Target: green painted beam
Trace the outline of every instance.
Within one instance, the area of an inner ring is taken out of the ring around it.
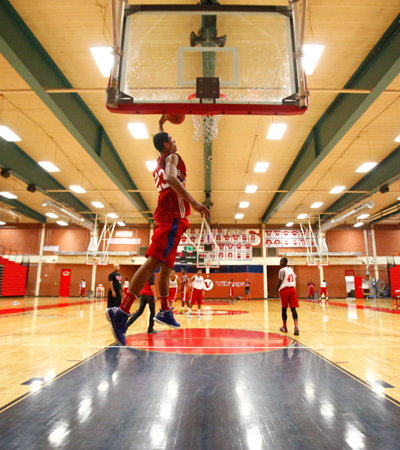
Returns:
[[[358,182],[349,189],[351,191],[368,191],[368,194],[352,193],[347,193],[343,195],[324,212],[334,213],[346,209],[354,204],[362,201],[379,191],[380,187],[384,184],[391,184],[400,179],[400,146],[399,146],[373,169],[368,173]]]
[[[131,193],[127,190],[137,190],[136,186],[122,162],[111,141],[100,123],[78,94],[48,94],[45,89],[54,88],[69,88],[73,87],[9,2],[5,0],[0,0],[0,52],[74,137],[136,208],[140,211],[148,211],[148,207],[139,193]],[[142,213],[145,218],[152,222],[152,213]]]
[[[2,197],[0,197],[0,202],[6,204],[10,206],[17,212],[25,216],[38,222],[45,223],[47,218],[24,204],[14,199],[10,199]]]
[[[0,166],[11,170],[14,176],[27,184],[34,184],[39,191],[60,202],[73,208],[77,211],[91,211],[88,207],[69,192],[61,193],[47,193],[46,190],[58,190],[66,188],[62,185],[40,166],[18,146],[14,143],[5,141],[3,138],[0,138]]]
[[[288,190],[288,193],[276,193],[262,217],[262,222],[266,223],[281,207],[316,168],[381,94],[396,77],[400,72],[400,13],[370,53],[357,70],[344,88],[361,89],[372,89],[371,94],[342,94],[338,95],[313,128],[302,147],[280,186],[278,190]]]

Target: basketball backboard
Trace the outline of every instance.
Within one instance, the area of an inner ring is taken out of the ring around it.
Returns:
[[[257,6],[202,4],[198,5],[126,5],[123,13],[122,26],[121,52],[116,52],[113,73],[107,93],[107,106],[111,112],[137,114],[183,113],[188,114],[233,114],[282,115],[303,114],[307,108],[307,100],[299,95],[299,78],[304,80],[304,75],[299,77],[295,45],[293,16],[291,7],[277,6]]]

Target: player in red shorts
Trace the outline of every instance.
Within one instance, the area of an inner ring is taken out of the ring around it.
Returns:
[[[180,287],[181,282],[179,278],[176,274],[175,270],[172,270],[171,272],[169,284],[169,300],[168,298],[169,307],[171,308],[176,298],[177,293]]]
[[[196,201],[185,188],[186,178],[186,167],[181,157],[177,153],[177,147],[175,142],[169,134],[164,131],[163,127],[167,117],[163,115],[159,122],[159,131],[153,138],[154,145],[160,153],[156,168],[153,173],[156,186],[159,192],[158,205],[154,215],[156,224],[151,244],[146,253],[147,259],[132,278],[129,288],[123,299],[120,307],[107,308],[105,312],[106,317],[109,322],[114,336],[121,345],[126,345],[126,325],[131,306],[152,274],[160,267],[160,271],[158,279],[158,285],[161,304],[161,310],[154,319],[158,323],[167,325],[173,328],[180,328],[180,324],[174,319],[172,311],[168,305],[170,272],[175,262],[177,247],[181,239],[182,234],[188,229],[188,221],[186,217],[190,215],[191,207],[203,216],[209,215],[209,211],[206,206]]]
[[[84,295],[85,294],[86,282],[84,278],[83,277],[79,285],[79,295],[81,299]]]
[[[186,274],[186,270],[182,268],[181,272],[182,276],[181,289],[181,303],[182,307],[179,313],[184,314],[185,312],[185,301],[188,306],[189,307],[188,288],[188,282],[189,282],[188,278]]]
[[[204,290],[204,279],[202,275],[202,271],[203,270],[199,269],[196,275],[191,278],[189,282],[192,286],[192,290],[190,299],[190,303],[189,310],[187,316],[189,318],[191,318],[191,310],[193,306],[197,303],[198,307],[197,318],[201,318],[201,306],[203,302]]]
[[[313,301],[314,299],[315,289],[315,285],[312,279],[308,284],[308,291],[307,302],[309,299],[310,296]]]
[[[279,292],[281,304],[283,325],[279,330],[283,332],[287,332],[287,311],[288,305],[291,309],[295,327],[294,330],[294,335],[299,335],[298,318],[296,307],[299,307],[297,295],[295,287],[296,286],[295,275],[292,268],[286,266],[288,262],[287,258],[283,257],[280,261],[281,268],[279,272],[279,276],[275,291],[275,298],[276,300]]]
[[[233,279],[231,279],[229,283],[229,292],[230,302],[228,303],[233,304],[234,296],[234,288]]]
[[[324,295],[325,299],[327,304],[329,304],[329,301],[327,293],[327,283],[324,278],[323,282],[320,283],[320,304],[322,301],[322,295]]]

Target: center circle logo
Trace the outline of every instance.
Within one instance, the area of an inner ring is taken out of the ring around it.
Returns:
[[[212,280],[210,279],[206,279],[204,282],[204,289],[207,291],[209,291],[213,289],[214,284]]]
[[[63,271],[62,274],[64,276],[69,276],[70,274],[70,272],[68,271]]]

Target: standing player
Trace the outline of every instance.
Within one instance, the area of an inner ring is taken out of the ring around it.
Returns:
[[[83,277],[79,285],[79,294],[81,300],[84,295],[85,294],[86,282],[84,278]]]
[[[181,272],[182,276],[181,289],[181,301],[182,309],[178,312],[185,315],[185,301],[187,305],[189,305],[188,296],[188,278],[186,274],[186,270],[182,268]]]
[[[245,289],[245,299],[247,300],[251,300],[250,291],[250,283],[247,278],[246,281],[244,285]]]
[[[329,301],[327,293],[327,283],[324,278],[323,282],[320,283],[320,297],[319,299],[321,304],[322,299],[322,295],[324,295],[325,299],[328,305],[329,303]]]
[[[201,318],[201,306],[203,302],[204,290],[204,279],[202,275],[202,271],[200,268],[197,272],[197,274],[192,277],[189,282],[192,286],[192,289],[190,301],[190,305],[188,311],[187,317],[191,319],[191,310],[193,306],[197,303],[198,307],[197,318]]]
[[[169,298],[168,300],[169,306],[171,309],[176,298],[176,296],[181,284],[181,282],[179,278],[176,274],[175,270],[172,270],[171,273],[169,283]]]
[[[153,173],[157,189],[159,193],[158,204],[154,217],[156,224],[151,244],[146,253],[147,260],[133,276],[128,290],[122,302],[120,307],[108,308],[105,313],[111,327],[114,336],[121,345],[126,345],[126,325],[132,305],[147,281],[157,268],[161,266],[158,281],[159,292],[161,303],[161,308],[154,321],[167,325],[173,328],[179,328],[180,324],[176,322],[168,305],[170,272],[175,262],[177,247],[181,239],[182,234],[188,229],[188,221],[186,217],[190,215],[190,206],[204,217],[210,214],[206,206],[196,201],[185,188],[186,178],[186,168],[182,159],[177,153],[176,143],[168,133],[164,132],[163,126],[167,117],[163,115],[159,122],[159,131],[153,138],[154,145],[160,153],[155,171]]]
[[[281,268],[279,272],[279,276],[275,291],[275,298],[276,300],[279,292],[281,304],[283,325],[279,330],[283,332],[287,332],[287,310],[288,306],[291,308],[293,320],[294,320],[294,335],[299,335],[298,318],[296,307],[299,307],[297,295],[295,287],[296,286],[294,270],[287,266],[288,260],[284,256],[280,261]]]
[[[315,285],[312,279],[308,284],[308,290],[307,303],[309,299],[310,296],[313,302],[314,299],[315,289]]]
[[[230,302],[228,303],[233,304],[234,293],[234,289],[233,280],[232,278],[229,283],[229,292]]]

